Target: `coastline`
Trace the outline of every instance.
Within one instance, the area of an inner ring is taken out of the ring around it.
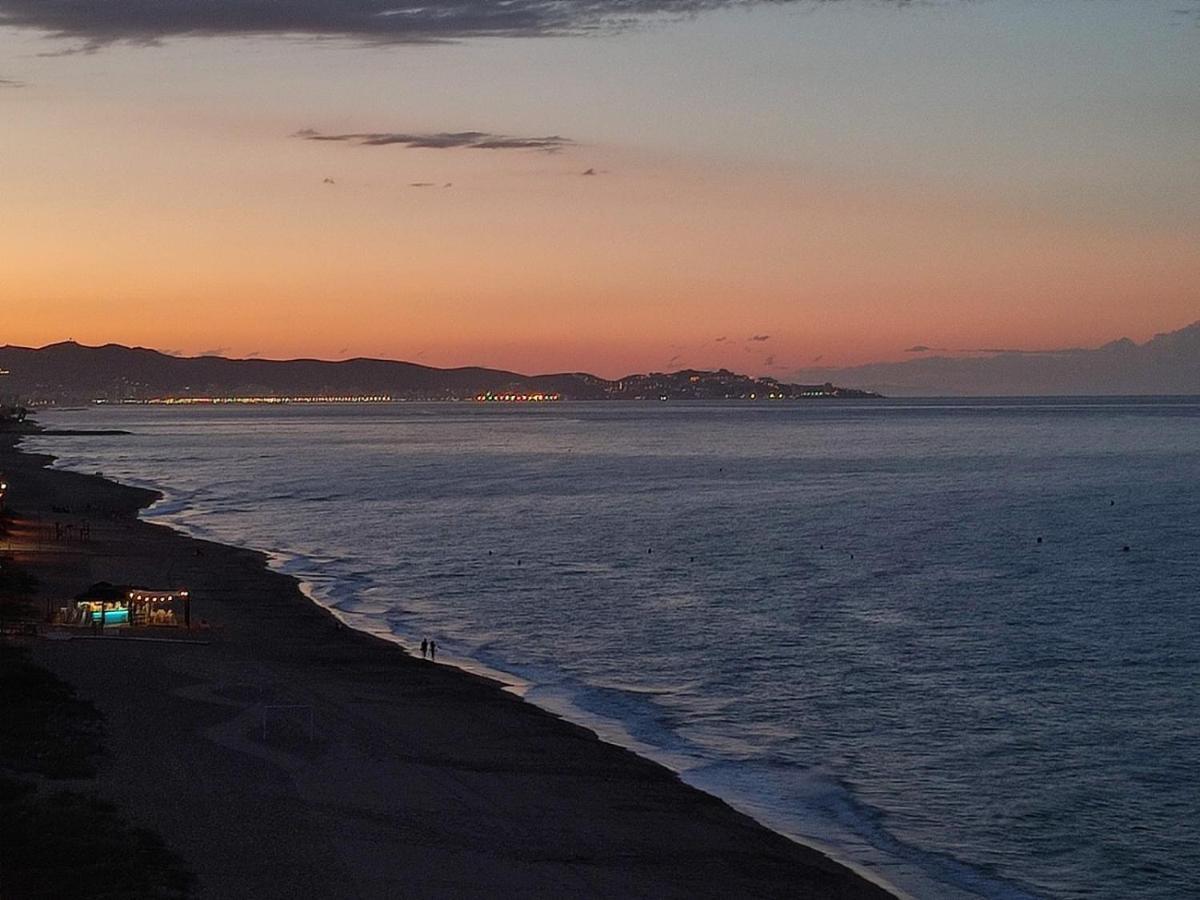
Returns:
[[[158,833],[199,875],[201,895],[454,896],[766,896],[890,897],[895,895],[812,847],[790,840],[682,781],[677,774],[515,696],[494,679],[410,657],[393,641],[345,627],[330,610],[304,594],[296,578],[271,570],[262,553],[205,541],[137,517],[157,495],[92,476],[46,468],[51,458],[20,451],[17,435],[4,435],[0,463],[14,483],[12,505],[24,515],[44,519],[65,506],[93,527],[89,544],[13,548],[21,563],[43,580],[41,598],[65,599],[97,580],[191,588],[194,618],[212,623],[204,645],[101,640],[35,641],[35,659],[72,683],[105,714],[112,752],[101,768],[101,793]],[[286,706],[308,711],[314,721],[312,739],[286,721]],[[282,717],[273,733],[260,737],[269,708]]]

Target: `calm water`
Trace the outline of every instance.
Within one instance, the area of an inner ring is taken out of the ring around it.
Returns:
[[[573,716],[682,770],[687,780],[732,800],[781,830],[818,841],[920,896],[1177,898],[1200,893],[1200,400],[1167,401],[901,402],[792,405],[562,405],[523,409],[459,405],[181,410],[118,408],[44,416],[49,425],[129,428],[135,438],[40,438],[67,466],[158,486],[168,498],[151,513],[196,533],[266,549],[353,624],[408,640],[431,635],[450,653],[520,677],[530,699]]]

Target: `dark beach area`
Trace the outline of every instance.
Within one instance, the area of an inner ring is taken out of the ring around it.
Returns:
[[[0,742],[0,798],[7,824],[0,846],[0,896],[323,897],[737,897],[886,898],[894,895],[813,849],[794,842],[681,781],[676,774],[510,694],[498,682],[419,658],[393,643],[347,628],[302,593],[295,579],[270,570],[261,553],[194,539],[137,517],[157,495],[103,479],[49,468],[50,457],[20,451],[20,432],[0,432],[0,470],[9,484],[0,553],[8,610],[1,646],[7,719],[21,726]],[[47,615],[96,583],[190,592],[189,628],[70,628],[46,624]],[[21,608],[37,632],[15,624],[11,611]]]

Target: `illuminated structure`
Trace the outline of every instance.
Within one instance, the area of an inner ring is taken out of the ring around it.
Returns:
[[[190,595],[188,591],[157,591],[135,590],[128,593],[128,605],[133,624],[138,625],[179,625],[176,604],[182,605],[182,624],[190,629]]]
[[[167,591],[155,591],[135,589],[129,591],[124,597],[95,599],[88,598],[77,601],[73,612],[64,616],[68,624],[95,625],[101,628],[117,626],[179,626],[190,628],[190,594],[187,590]]]
[[[3,474],[0,474],[0,513],[4,510],[9,487],[7,480]]]

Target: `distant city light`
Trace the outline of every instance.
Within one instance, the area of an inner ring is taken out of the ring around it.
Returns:
[[[340,395],[338,396],[241,396],[219,397],[167,397],[144,399],[127,398],[116,402],[122,405],[216,405],[249,404],[335,404],[358,403],[386,403],[395,402],[391,395]],[[112,402],[104,399],[93,399],[94,405],[103,405]]]
[[[491,392],[487,392],[476,395],[476,402],[515,402],[519,403],[532,402],[554,402],[561,400],[561,395],[557,393],[532,393],[524,394],[512,393],[498,394]]]

